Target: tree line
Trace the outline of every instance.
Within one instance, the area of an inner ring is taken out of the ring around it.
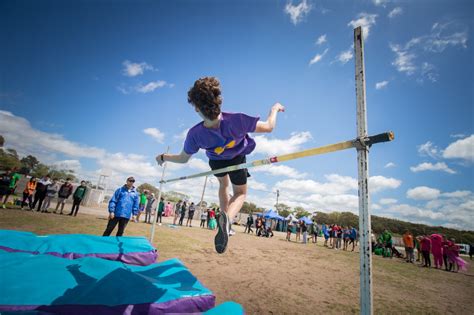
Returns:
[[[0,135],[0,171],[6,171],[15,168],[18,173],[26,175],[30,175],[35,177],[40,178],[48,174],[53,178],[65,180],[70,177],[73,181],[77,179],[73,170],[60,169],[52,165],[48,165],[41,163],[34,155],[28,155],[22,158],[20,158],[16,150],[11,148],[3,148],[5,140],[3,136]]]

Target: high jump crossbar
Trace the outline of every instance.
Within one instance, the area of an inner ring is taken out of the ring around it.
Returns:
[[[359,149],[364,147],[368,148],[373,144],[391,141],[394,139],[394,133],[391,131],[375,135],[337,143],[296,152],[283,155],[271,157],[246,163],[230,166],[220,169],[198,173],[186,176],[179,177],[166,180],[161,180],[159,184],[163,184],[178,181],[207,176],[239,170],[251,168],[288,161],[305,157],[320,155],[343,150],[353,148]]]

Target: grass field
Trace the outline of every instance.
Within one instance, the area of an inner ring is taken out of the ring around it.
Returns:
[[[199,227],[187,228],[170,228],[165,224],[157,227],[154,245],[159,249],[160,261],[178,257],[203,284],[213,291],[217,298],[217,303],[231,300],[240,303],[248,314],[286,314],[359,313],[359,253],[331,250],[324,247],[319,241],[317,245],[286,242],[282,233],[276,233],[272,239],[258,238],[251,234],[244,234],[242,227],[236,227],[237,234],[231,238],[228,251],[223,255],[217,255],[213,248],[213,232]],[[376,314],[471,314],[474,307],[474,270],[471,262],[467,272],[456,273],[424,268],[406,263],[402,260],[373,257],[373,274],[374,306]],[[75,217],[35,213],[13,209],[0,209],[0,228],[30,231],[39,234],[60,234],[79,233],[101,235],[107,222],[103,216],[80,214]],[[125,235],[149,236],[151,225],[143,223],[129,223]],[[199,221],[194,221],[195,226],[199,226]],[[165,218],[166,224],[172,220]]]

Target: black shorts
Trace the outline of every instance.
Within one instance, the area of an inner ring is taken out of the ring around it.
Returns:
[[[247,169],[243,169],[239,170],[215,174],[216,177],[223,177],[228,174],[230,178],[231,183],[235,185],[245,185],[247,182],[247,177],[251,177]],[[246,163],[246,155],[242,155],[234,158],[230,160],[209,160],[209,164],[212,170],[216,170],[230,166]]]

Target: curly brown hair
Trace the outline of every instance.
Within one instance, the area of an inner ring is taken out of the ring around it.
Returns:
[[[217,118],[221,112],[222,96],[221,97],[220,83],[218,79],[214,77],[205,77],[199,79],[195,81],[194,85],[188,92],[188,102],[193,105],[197,107],[202,114],[208,119],[213,120]]]

